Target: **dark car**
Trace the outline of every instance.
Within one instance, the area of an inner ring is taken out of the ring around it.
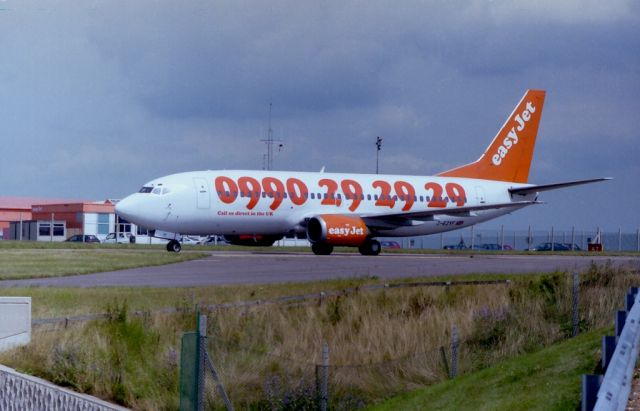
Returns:
[[[94,235],[74,235],[65,240],[67,242],[75,242],[94,243],[100,243],[100,240]]]
[[[382,248],[391,249],[401,249],[401,245],[398,242],[394,241],[381,241],[380,243]]]
[[[470,249],[463,243],[459,243],[455,245],[444,245],[443,248],[445,250],[466,250]]]
[[[535,249],[537,251],[569,251],[571,250],[570,245],[566,245],[561,243],[556,243],[546,242],[538,245]],[[552,246],[553,243],[553,248]]]
[[[500,244],[492,243],[486,243],[484,244],[480,244],[476,246],[474,246],[474,249],[478,250],[493,251],[506,251],[513,250],[511,246],[507,244],[503,244],[502,248]]]

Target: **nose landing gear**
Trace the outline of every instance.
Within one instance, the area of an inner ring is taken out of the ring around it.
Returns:
[[[180,242],[174,239],[169,241],[166,246],[167,251],[172,252],[179,253],[181,250],[181,246]]]

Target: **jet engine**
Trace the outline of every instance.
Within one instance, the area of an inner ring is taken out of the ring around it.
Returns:
[[[369,231],[365,223],[361,218],[357,216],[330,214],[313,216],[307,223],[307,236],[310,242],[315,243],[322,243],[334,246],[354,246],[359,247],[365,242],[369,234]]]

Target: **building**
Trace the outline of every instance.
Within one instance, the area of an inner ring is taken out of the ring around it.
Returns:
[[[32,219],[32,206],[35,204],[40,204],[44,205],[48,204],[64,202],[66,200],[61,200],[38,198],[12,197],[0,197],[0,238],[7,239],[11,222],[28,221]]]
[[[0,210],[0,215],[6,215],[8,222],[8,235],[4,235],[4,239],[42,241],[63,241],[74,234],[92,234],[104,239],[108,233],[115,231],[115,204],[110,201],[98,202],[54,200],[41,201],[32,199],[13,199],[13,201],[7,201]],[[31,203],[28,209],[25,207]]]

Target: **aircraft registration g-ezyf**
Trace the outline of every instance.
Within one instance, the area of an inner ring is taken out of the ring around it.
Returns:
[[[129,221],[152,230],[154,236],[171,240],[166,246],[169,251],[179,252],[181,235],[223,235],[231,244],[268,246],[287,235],[306,235],[316,255],[329,255],[335,246],[357,246],[362,255],[378,255],[381,249],[376,237],[418,236],[459,229],[492,219],[536,203],[539,192],[605,180],[600,178],[541,185],[528,184],[529,172],[545,97],[545,90],[528,90],[484,153],[477,161],[431,176],[425,176],[234,170],[202,171],[179,173],[156,179],[145,184],[140,191],[125,198],[116,205],[116,212]]]

